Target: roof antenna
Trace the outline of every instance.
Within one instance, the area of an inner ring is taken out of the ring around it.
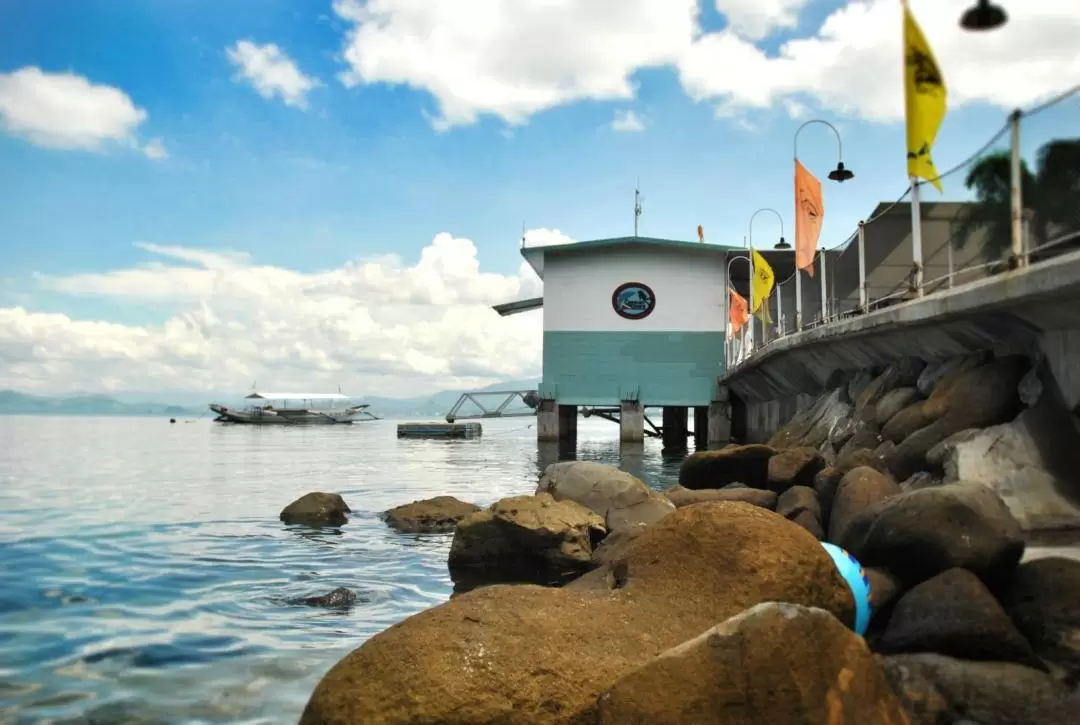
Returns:
[[[642,213],[642,205],[644,198],[640,193],[639,189],[640,185],[640,180],[639,178],[635,188],[634,217],[634,237],[638,238],[638,220]]]
[[[526,243],[526,223],[523,219],[522,226],[521,247],[524,248]]]

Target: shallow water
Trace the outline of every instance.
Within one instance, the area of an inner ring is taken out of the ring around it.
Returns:
[[[445,565],[451,537],[394,534],[378,517],[380,511],[408,501],[446,493],[484,506],[503,496],[533,492],[541,468],[558,456],[550,449],[538,454],[532,419],[484,420],[484,438],[465,441],[398,440],[393,420],[346,426],[295,428],[225,426],[204,421],[172,424],[157,418],[0,417],[0,724],[295,723],[319,677],[341,657],[379,630],[449,597],[452,588]],[[616,426],[603,420],[580,420],[577,457],[620,465],[657,487],[676,480],[679,460],[662,460],[659,441],[647,441],[643,455],[620,457]],[[282,525],[276,516],[286,503],[311,490],[339,491],[355,512],[345,527],[320,531]],[[328,592],[339,585],[351,588],[360,598],[352,610],[341,612],[286,605],[284,599]]]

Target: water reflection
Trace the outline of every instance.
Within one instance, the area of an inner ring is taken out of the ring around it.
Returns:
[[[205,421],[178,427],[143,419],[0,417],[0,620],[0,722],[248,723],[295,722],[319,676],[349,650],[402,618],[447,599],[453,589],[445,566],[452,535],[412,536],[391,531],[379,517],[386,508],[444,493],[483,506],[505,496],[532,493],[544,468],[555,460],[592,460],[618,465],[660,489],[676,480],[679,458],[662,457],[656,439],[630,449],[618,443],[618,427],[604,420],[579,420],[577,450],[554,444],[536,445],[533,423],[517,419],[484,421],[483,438],[459,441],[397,439],[393,420],[348,427],[293,428],[222,426]],[[280,523],[278,513],[289,501],[313,490],[339,491],[354,510],[345,526],[318,528]],[[342,586],[360,595],[351,609],[333,610],[280,605],[284,601],[328,592]]]

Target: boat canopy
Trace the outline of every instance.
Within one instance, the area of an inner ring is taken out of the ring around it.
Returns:
[[[289,393],[267,392],[254,392],[244,397],[247,399],[254,399],[277,400],[283,401],[292,400],[348,400],[349,396],[339,393]]]

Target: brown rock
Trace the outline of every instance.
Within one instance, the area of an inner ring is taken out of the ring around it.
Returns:
[[[647,528],[647,524],[638,524],[634,526],[626,526],[608,534],[593,551],[592,560],[594,565],[599,566],[609,565],[622,558],[632,544]]]
[[[348,520],[347,515],[351,510],[342,497],[337,493],[313,492],[302,496],[285,507],[279,514],[279,519],[287,524],[300,524],[310,526],[339,526],[345,524]]]
[[[875,406],[874,420],[877,425],[884,426],[894,416],[903,409],[918,400],[920,396],[918,390],[913,386],[895,388],[885,394]]]
[[[602,519],[590,510],[572,501],[556,501],[547,493],[534,496],[521,496],[502,499],[487,509],[471,514],[457,525],[449,554],[448,565],[458,593],[483,585],[507,582],[526,582],[557,585],[565,582],[592,568],[593,544],[600,541],[606,532]]]
[[[902,591],[902,582],[896,577],[884,569],[869,567],[864,568],[870,587],[870,593],[871,611],[874,616],[891,606]]]
[[[876,423],[863,421],[860,421],[855,424],[854,430],[852,435],[838,452],[837,457],[838,461],[844,459],[854,451],[861,449],[875,449],[880,443],[879,431]]]
[[[694,504],[725,501],[730,502],[742,502],[768,509],[772,509],[776,507],[778,497],[776,493],[772,491],[743,487],[735,488],[691,490],[677,485],[664,492],[675,507],[680,508]]]
[[[819,517],[810,511],[804,510],[790,517],[788,519],[801,526],[819,540],[825,540],[825,533],[823,525]]]
[[[568,461],[555,463],[548,466],[539,482],[536,493],[550,493],[557,501],[570,500],[588,508],[603,518],[607,528],[612,531],[628,526],[652,523],[674,511],[674,506],[662,495],[631,474],[612,466],[590,461]]]
[[[835,544],[845,540],[848,528],[856,517],[871,506],[899,493],[901,489],[888,476],[868,467],[861,466],[848,471],[840,481],[831,509],[828,527],[828,539]]]
[[[876,644],[875,650],[887,654],[911,653],[931,651],[962,659],[982,661],[1006,661],[1038,668],[1043,667],[1028,642],[1015,627],[1002,607],[978,577],[966,570],[955,568],[946,571],[916,586],[903,595],[894,607],[885,631]]]
[[[1076,720],[1049,720],[1044,715],[1059,705],[1063,691],[1046,673],[1013,663],[964,661],[933,653],[923,653],[877,657],[891,686],[909,717],[912,725],[959,725],[966,723],[985,725],[1069,725]]]
[[[681,465],[679,476],[679,484],[688,489],[717,489],[734,482],[743,482],[754,487],[763,488],[768,476],[768,461],[776,453],[775,449],[765,445],[755,444],[728,446],[719,450],[699,451],[688,456]]]
[[[923,412],[934,422],[907,436],[897,447],[887,461],[890,471],[900,481],[927,467],[926,456],[931,449],[946,438],[967,428],[982,428],[1007,422],[1015,417],[1022,408],[1018,390],[1019,383],[1030,368],[1030,362],[1022,355],[999,358],[972,370],[943,377],[931,395],[923,404]]]
[[[782,493],[793,486],[812,486],[814,477],[818,472],[824,468],[824,462],[816,449],[809,447],[797,447],[781,451],[769,459],[767,466],[767,488],[778,493]]]
[[[820,518],[821,514],[821,505],[813,488],[802,486],[795,486],[780,495],[775,509],[778,514],[790,520],[795,516],[805,511],[812,513],[815,517]]]
[[[898,411],[884,423],[881,433],[882,438],[899,444],[905,439],[920,429],[925,427],[936,420],[929,413],[932,409],[926,405],[926,401],[918,401],[911,404]]]
[[[1030,642],[1038,655],[1062,670],[1066,681],[1073,686],[1080,681],[1080,561],[1062,557],[1046,557],[1022,563],[1015,571],[1003,601],[1006,610],[1018,628]]]
[[[882,472],[886,471],[885,463],[882,457],[877,454],[876,450],[868,448],[853,448],[845,451],[842,455],[838,456],[835,467],[844,473],[854,468],[861,466],[866,466]]]
[[[433,498],[412,502],[392,508],[384,513],[384,518],[389,526],[405,533],[441,533],[452,532],[458,523],[468,515],[480,510],[478,506],[464,502],[452,496],[439,496]]]
[[[611,568],[615,590],[521,586],[494,586],[476,590],[413,616],[375,636],[331,668],[315,689],[300,720],[303,725],[438,723],[442,725],[565,725],[596,722],[598,696],[623,676],[660,654],[761,601],[781,601],[824,608],[846,623],[853,622],[853,599],[826,551],[804,530],[772,512],[745,504],[717,503],[686,507],[648,527]]]
[[[863,510],[836,543],[846,549],[866,567],[879,566],[887,569],[902,579],[906,586],[912,586],[954,567],[969,569],[993,587],[1010,576],[1023,555],[1024,543],[1019,526],[999,496],[986,487],[976,483],[953,483],[899,494]]]
[[[829,519],[834,498],[841,479],[846,472],[836,467],[827,467],[816,475],[813,487],[821,508],[821,521],[826,523]]]
[[[757,605],[669,650],[621,678],[600,697],[598,725],[743,725],[871,723],[878,725],[908,725],[902,710],[884,675],[864,641],[823,610],[783,603],[770,602]]]

